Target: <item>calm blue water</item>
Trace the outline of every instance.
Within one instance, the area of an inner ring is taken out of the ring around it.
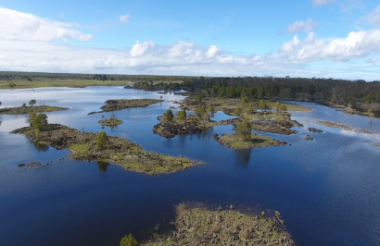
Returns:
[[[307,127],[296,129],[300,134],[290,136],[262,133],[286,141],[293,145],[250,150],[233,150],[223,147],[212,139],[212,135],[233,132],[233,126],[219,126],[204,133],[177,137],[168,140],[152,133],[152,127],[158,123],[157,118],[171,106],[177,106],[171,101],[182,100],[183,96],[135,90],[126,90],[121,87],[91,87],[83,89],[52,88],[29,90],[0,90],[0,100],[4,106],[17,106],[34,98],[39,103],[70,107],[67,111],[48,113],[49,122],[63,124],[81,130],[99,132],[103,128],[96,122],[101,118],[101,114],[86,116],[88,112],[97,111],[106,99],[158,98],[162,95],[165,102],[145,108],[129,109],[114,112],[124,123],[115,129],[105,128],[107,134],[126,138],[143,146],[145,150],[174,155],[180,155],[203,161],[205,165],[172,174],[153,176],[126,171],[118,167],[95,162],[78,162],[66,158],[68,151],[37,147],[21,135],[8,134],[12,130],[26,125],[24,116],[0,115],[0,222],[0,245],[81,245],[118,245],[123,235],[131,233],[141,240],[150,236],[157,224],[161,225],[159,232],[170,229],[169,222],[174,219],[174,205],[184,201],[205,203],[211,206],[225,206],[232,204],[236,207],[249,207],[259,212],[267,209],[280,211],[288,230],[298,245],[380,245],[380,190],[379,167],[380,149],[373,146],[379,141],[377,135],[365,135],[322,126],[315,124],[316,119],[336,121],[361,128],[380,131],[380,119],[374,119],[371,125],[367,117],[348,115],[330,108],[309,103],[301,103],[315,109],[310,112],[294,113],[294,118]],[[19,168],[18,163],[27,163],[33,160],[43,162],[44,166],[37,168]],[[309,126],[323,129],[324,133],[311,133],[306,130]],[[230,118],[219,111],[215,116],[217,121]],[[303,140],[308,133],[314,137],[313,141]]]

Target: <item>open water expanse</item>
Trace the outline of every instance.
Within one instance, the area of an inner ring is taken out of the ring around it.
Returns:
[[[299,134],[287,136],[260,132],[293,145],[249,150],[233,150],[222,146],[213,140],[212,134],[234,133],[233,126],[218,126],[203,133],[176,137],[168,140],[152,133],[152,127],[158,123],[157,116],[161,115],[171,106],[179,106],[173,102],[183,100],[184,96],[137,90],[128,90],[121,87],[89,87],[80,89],[68,88],[48,88],[24,90],[0,90],[0,100],[4,107],[18,106],[35,98],[39,104],[70,107],[70,110],[47,113],[49,123],[58,123],[84,131],[100,132],[103,127],[96,122],[101,119],[101,114],[87,115],[90,111],[98,111],[107,99],[123,99],[163,98],[165,102],[142,108],[119,110],[114,114],[125,123],[114,129],[104,128],[108,135],[123,137],[142,145],[145,150],[174,155],[180,155],[202,161],[205,165],[171,174],[153,176],[126,171],[119,167],[98,162],[80,162],[67,159],[68,151],[45,146],[36,146],[22,135],[8,134],[15,129],[25,126],[26,115],[0,115],[0,246],[22,245],[27,246],[82,246],[86,245],[117,246],[124,235],[131,233],[140,241],[147,238],[154,232],[164,232],[173,228],[169,223],[175,216],[174,206],[182,202],[204,203],[210,206],[228,206],[232,203],[235,208],[249,208],[258,213],[264,210],[279,210],[285,222],[286,228],[298,245],[316,246],[325,245],[380,245],[380,147],[374,147],[380,141],[378,135],[370,135],[331,128],[316,124],[315,120],[330,120],[356,127],[380,132],[380,119],[376,118],[371,124],[368,117],[349,115],[334,109],[310,103],[298,103],[314,108],[311,112],[293,112],[293,118],[306,126],[294,128]],[[17,164],[38,161],[44,163],[41,168],[20,168]],[[231,118],[219,111],[213,120],[221,120]],[[314,133],[307,131],[308,126],[322,129],[324,133]],[[313,141],[304,141],[307,133],[314,137]],[[103,113],[107,117],[112,113]],[[159,224],[159,231],[154,229]]]

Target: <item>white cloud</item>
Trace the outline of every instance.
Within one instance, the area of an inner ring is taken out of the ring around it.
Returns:
[[[316,38],[314,33],[310,32],[305,40],[300,40],[298,36],[283,44],[277,53],[264,55],[239,55],[227,52],[212,44],[205,46],[185,41],[178,41],[171,45],[157,45],[152,41],[136,42],[130,49],[124,50],[93,48],[89,48],[64,44],[58,45],[51,41],[58,38],[66,40],[72,38],[87,40],[91,37],[74,29],[71,24],[42,19],[31,15],[0,9],[0,15],[8,18],[0,18],[0,70],[87,73],[153,74],[176,75],[234,76],[285,76],[316,77],[334,77],[374,79],[379,77],[379,73],[376,69],[377,64],[370,66],[373,71],[355,69],[355,77],[351,67],[337,71],[329,68],[320,69],[313,69],[313,62],[328,60],[340,62],[362,57],[364,64],[369,55],[380,53],[380,30],[373,30],[357,32],[352,32],[345,38]],[[339,63],[342,68],[345,63]]]
[[[284,54],[288,55],[290,61],[304,63],[308,62],[325,60],[338,61],[348,61],[355,58],[365,57],[373,53],[380,53],[380,29],[378,30],[374,30],[354,32],[350,32],[347,37],[342,39],[338,38],[328,39],[316,39],[313,33],[309,33],[308,37],[303,41],[298,40],[296,35],[293,40],[284,44],[282,48],[279,50],[278,55],[284,56]]]
[[[214,57],[215,56],[221,52],[221,49],[216,46],[217,45],[212,45],[207,51],[207,57],[210,58]]]
[[[152,41],[149,40],[144,42],[140,44],[138,40],[135,45],[131,48],[130,53],[132,57],[135,57],[140,56],[144,54],[148,51],[148,49],[155,46],[155,43]]]
[[[359,19],[360,22],[368,23],[374,26],[380,26],[380,4],[379,6],[375,8],[375,9],[365,16]]]
[[[319,22],[314,21],[310,18],[307,18],[309,19],[305,22],[301,21],[296,21],[288,26],[286,33],[289,33],[310,32],[314,29],[316,28],[319,23]]]
[[[119,21],[124,24],[127,24],[129,22],[130,16],[128,13],[127,15],[123,15],[119,17]]]
[[[334,0],[313,0],[313,4],[314,6],[318,6],[325,5],[336,1]]]
[[[42,41],[51,41],[57,39],[68,40],[73,39],[77,39],[81,41],[88,41],[94,37],[90,34],[84,34],[81,32],[72,28],[74,26],[71,24],[44,19],[33,15],[20,12],[0,7],[0,31],[2,39],[17,40]]]

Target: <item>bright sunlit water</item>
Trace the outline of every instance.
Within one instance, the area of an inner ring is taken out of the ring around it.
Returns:
[[[70,107],[70,110],[47,113],[50,123],[58,123],[84,131],[101,132],[102,126],[97,123],[102,114],[86,115],[90,112],[97,111],[107,99],[163,98],[165,102],[144,108],[128,109],[115,112],[116,116],[125,122],[116,129],[104,128],[107,134],[126,138],[143,146],[145,150],[174,155],[180,155],[203,161],[205,165],[172,174],[152,176],[126,171],[119,167],[96,162],[78,162],[66,158],[70,151],[35,145],[21,135],[9,134],[14,129],[25,126],[25,115],[0,115],[0,245],[78,246],[89,245],[118,245],[123,235],[131,233],[140,240],[147,238],[154,232],[157,224],[161,225],[158,232],[164,232],[168,229],[173,229],[169,224],[175,217],[174,206],[184,201],[205,203],[210,206],[225,206],[233,204],[235,208],[251,208],[258,212],[269,209],[280,211],[287,229],[298,245],[380,245],[380,239],[380,149],[374,146],[380,141],[377,135],[369,135],[344,131],[315,124],[316,120],[328,120],[380,132],[380,119],[375,119],[370,123],[369,118],[357,115],[349,115],[334,109],[310,103],[299,103],[314,108],[311,112],[295,112],[292,117],[306,126],[294,128],[300,133],[286,137],[278,134],[262,133],[293,145],[249,150],[233,150],[222,146],[213,140],[212,134],[233,133],[233,126],[219,126],[200,134],[181,136],[168,140],[152,133],[153,126],[158,123],[157,117],[185,97],[177,95],[124,89],[120,87],[90,87],[85,89],[61,88],[49,88],[29,90],[1,90],[0,97],[3,107],[18,106],[33,99],[42,104]],[[45,165],[38,168],[20,168],[17,164],[39,161]],[[219,111],[214,120],[220,120],[232,118]],[[321,128],[323,133],[308,132],[307,127]],[[313,137],[313,141],[304,141],[307,134]],[[103,113],[107,118],[111,113]]]

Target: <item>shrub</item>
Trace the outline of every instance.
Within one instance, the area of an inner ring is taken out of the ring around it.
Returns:
[[[105,148],[109,142],[109,138],[108,137],[104,131],[101,131],[99,135],[98,133],[96,144],[97,149],[101,150]]]
[[[206,112],[207,112],[205,107],[203,106],[201,106],[197,108],[195,112],[198,118],[202,118]]]
[[[120,242],[120,246],[138,246],[138,244],[136,240],[135,240],[131,234],[127,235],[129,236],[126,235],[125,238],[124,236]]]
[[[179,112],[178,115],[178,120],[182,121],[186,121],[186,115],[187,117],[186,112],[187,111],[183,110]]]
[[[35,116],[32,119],[32,126],[37,129],[40,130],[42,130],[46,128],[48,124],[47,118],[46,114],[39,114]]]
[[[238,107],[234,110],[233,114],[240,117],[243,113],[243,111],[241,107]]]
[[[169,108],[166,113],[162,114],[164,115],[164,120],[167,121],[171,121],[173,118],[174,117],[172,112]]]
[[[29,101],[29,105],[32,106],[36,104],[36,100],[34,99],[33,99]]]
[[[287,111],[287,108],[285,104],[283,104],[280,106],[280,110],[283,111]]]

